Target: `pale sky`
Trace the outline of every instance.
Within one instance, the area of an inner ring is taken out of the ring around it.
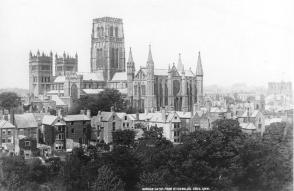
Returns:
[[[136,69],[146,64],[149,43],[151,43],[155,68],[167,68],[169,64],[176,63],[178,59],[178,53],[182,53],[182,61],[186,68],[191,67],[195,72],[197,60],[197,52],[201,51],[204,74],[204,85],[229,85],[242,82],[252,85],[266,85],[268,81],[289,81],[293,79],[294,69],[294,0],[288,0],[177,0],[87,0],[0,0],[0,88],[14,87],[23,88],[28,88],[28,59],[29,51],[36,53],[38,49],[47,53],[51,50],[55,53],[62,54],[64,50],[73,56],[77,51],[79,58],[79,71],[86,72],[90,70],[90,43],[92,19],[106,16],[122,18],[124,25],[126,52],[126,60],[130,46],[132,47],[133,57],[136,64]]]

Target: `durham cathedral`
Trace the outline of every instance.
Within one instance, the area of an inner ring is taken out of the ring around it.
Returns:
[[[97,94],[107,88],[118,89],[128,102],[130,106],[139,110],[144,110],[147,112],[157,111],[161,108],[178,111],[191,111],[195,105],[201,105],[203,101],[203,72],[200,53],[199,51],[197,63],[194,69],[186,69],[182,62],[180,53],[176,66],[174,63],[166,69],[160,69],[156,68],[156,63],[153,59],[150,44],[148,49],[147,61],[145,66],[136,71],[131,49],[126,63],[124,36],[122,19],[107,17],[93,19],[91,39],[91,47],[90,72],[86,73],[78,72],[78,55],[71,56],[65,53],[61,55],[51,53],[47,54],[38,52],[34,54],[30,52],[29,57],[29,92],[32,100],[42,100],[47,99],[56,101],[56,106],[70,106],[73,100],[77,99],[84,95]]]

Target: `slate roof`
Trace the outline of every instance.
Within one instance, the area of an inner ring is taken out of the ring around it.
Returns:
[[[109,121],[110,118],[113,114],[113,112],[101,112],[101,116],[99,117],[102,117],[102,121]]]
[[[56,106],[66,106],[66,105],[61,99],[58,95],[52,95],[51,97],[51,101],[52,100],[56,102]]]
[[[63,118],[65,121],[90,121],[91,119],[86,115],[80,114],[76,114],[78,115],[68,115]]]
[[[144,121],[163,123],[171,122],[174,118],[175,114],[178,118],[179,117],[178,121],[180,122],[180,117],[176,114],[178,113],[170,112],[166,112],[166,120],[163,119],[163,116],[161,112],[155,112],[153,113],[140,113],[139,115],[139,119],[140,121]],[[135,119],[136,119],[136,114],[132,114],[131,117]]]
[[[191,112],[187,112],[177,111],[176,113],[178,114],[180,118],[191,118]]]
[[[240,127],[243,129],[250,130],[256,130],[257,129],[255,125],[252,123],[240,123]]]
[[[168,76],[168,69],[154,69],[154,75],[157,76]],[[188,77],[194,77],[194,76],[193,72],[189,69],[190,70],[185,70],[185,76]]]
[[[83,76],[83,80],[88,81],[92,80],[93,81],[104,81],[103,72],[104,71],[95,71],[97,72],[92,73],[94,72],[85,73],[87,72],[79,72],[78,74]]]
[[[53,123],[57,118],[57,116],[50,115],[46,115],[43,117],[42,124],[48,125],[52,125]]]
[[[124,120],[124,117],[129,115],[125,114],[127,113],[121,112],[116,112],[117,116],[121,119]]]
[[[249,112],[249,117],[256,117],[259,112],[258,110],[253,110],[255,111]],[[243,117],[248,117],[248,111],[246,111],[242,114],[241,118],[242,117],[245,118]]]
[[[38,124],[33,114],[34,113],[26,113],[22,114],[15,114],[14,119],[15,117],[15,123],[18,129],[19,128],[27,128],[38,127]]]
[[[15,128],[15,126],[8,121],[4,120],[0,120],[0,129],[6,129],[7,127],[7,129],[11,128]]]
[[[97,94],[103,91],[105,89],[83,89],[83,91],[87,94]]]

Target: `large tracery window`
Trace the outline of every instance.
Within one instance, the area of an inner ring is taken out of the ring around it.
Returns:
[[[112,26],[110,27],[109,36],[111,36],[112,38],[113,34],[113,27]]]
[[[115,37],[118,37],[118,27],[115,27]]]

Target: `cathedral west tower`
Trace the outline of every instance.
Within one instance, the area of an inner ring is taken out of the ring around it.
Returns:
[[[93,19],[92,27],[91,44],[91,72],[99,72],[103,73],[104,81],[110,81],[116,72],[125,72],[125,48],[124,39],[123,24],[122,19],[109,17],[103,17],[101,18]]]

